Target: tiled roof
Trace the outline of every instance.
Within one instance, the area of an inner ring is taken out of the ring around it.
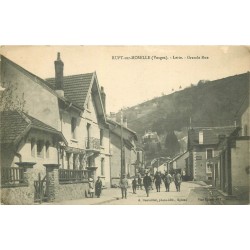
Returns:
[[[2,55],[0,55],[0,59],[3,60],[3,63],[8,63],[15,67],[18,70],[35,82],[47,90],[51,93],[56,96],[60,99],[67,102],[68,101],[70,101],[66,99],[68,98],[63,97],[58,95],[54,89],[54,88],[50,83],[39,77],[35,75],[27,70],[23,68],[19,65],[12,61]],[[76,106],[77,109],[82,108],[77,106]],[[71,102],[74,104],[72,101]]]
[[[107,119],[107,123],[110,124],[114,124],[112,125],[117,126],[121,127],[121,124],[113,120],[109,119]],[[122,126],[124,127],[122,128],[126,130],[131,133],[132,133],[136,140],[138,140],[137,136],[135,131],[132,130],[127,127]],[[112,132],[113,132],[112,128],[111,131]]]
[[[5,111],[0,113],[0,142],[3,143],[10,143],[14,141],[17,137],[24,133],[25,133],[25,131],[29,125],[29,123],[19,112],[15,111]]]
[[[188,135],[189,146],[202,145],[215,145],[219,143],[219,135],[225,135],[226,137],[230,135],[235,129],[235,127],[213,127],[209,128],[193,128],[189,130]],[[203,131],[203,144],[199,144],[199,132],[200,132]]]
[[[4,112],[0,112],[0,143],[11,143],[16,141],[24,135],[32,128],[43,130],[56,134],[57,134],[62,137],[64,141],[66,141],[61,132],[29,115],[16,111],[2,111]]]
[[[64,82],[64,96],[73,103],[81,107],[83,107],[90,87],[92,79],[94,73],[85,73],[87,74],[72,75],[68,76],[64,76],[63,80]],[[51,85],[54,90],[55,87],[55,78],[49,78],[45,80]]]

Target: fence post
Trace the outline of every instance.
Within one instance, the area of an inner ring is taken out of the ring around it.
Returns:
[[[24,169],[24,178],[25,184],[26,182],[28,186],[33,186],[33,181],[31,177],[33,166],[37,163],[33,162],[16,162],[15,164],[19,166],[19,167]]]
[[[60,164],[43,164],[46,168],[47,187],[48,196],[48,200],[49,202],[53,202],[57,198],[59,183],[59,175],[58,171]]]
[[[19,166],[19,167],[24,169],[24,182],[28,185],[29,189],[29,191],[28,196],[30,200],[29,203],[32,204],[34,203],[34,181],[33,168],[36,163],[34,162],[16,162],[15,164]]]

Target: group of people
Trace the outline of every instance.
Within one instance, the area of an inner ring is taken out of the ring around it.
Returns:
[[[155,185],[157,192],[160,192],[162,181],[164,182],[166,190],[166,192],[170,192],[170,184],[174,181],[176,188],[177,192],[180,192],[180,188],[182,180],[182,175],[178,172],[173,174],[173,176],[166,172],[163,176],[160,172],[156,172],[152,181],[152,179],[147,171],[143,179],[143,185],[145,189],[148,198],[149,196],[149,191],[153,188],[152,184],[155,183]],[[122,194],[122,199],[125,198],[126,200],[127,196],[128,181],[125,174],[124,174],[120,182],[120,186]],[[132,183],[133,194],[136,194],[137,187],[138,188],[142,189],[142,180],[140,176],[138,178],[138,184],[135,176]]]
[[[160,190],[162,182],[164,182],[166,190],[166,192],[170,192],[170,184],[174,181],[176,188],[177,192],[180,192],[180,188],[182,180],[182,175],[178,172],[173,174],[173,176],[166,172],[165,174],[161,174],[160,172],[156,172],[152,181],[152,179],[147,171],[142,179],[139,175],[138,179],[138,183],[135,176],[133,180],[132,185],[133,193],[136,194],[137,187],[138,189],[142,189],[142,183],[144,187],[148,198],[149,196],[149,191],[154,188],[153,187],[153,183],[155,183],[155,185],[157,192],[160,192]],[[89,178],[89,189],[88,191],[89,197],[93,198],[95,194],[99,199],[102,191],[102,182],[100,176],[98,176],[98,180],[94,183],[94,179],[93,178]],[[127,190],[129,186],[128,179],[127,179],[125,174],[124,173],[120,181],[120,186],[122,195],[122,199],[127,199]]]
[[[94,180],[93,178],[89,178],[89,182],[88,183],[89,185],[88,194],[90,198],[94,198],[94,194],[98,197],[96,198],[100,198],[100,197],[102,190],[102,182],[100,176],[98,176],[97,180],[94,184]]]

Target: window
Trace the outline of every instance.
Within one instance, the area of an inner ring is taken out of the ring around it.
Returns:
[[[206,167],[206,173],[212,173],[212,165],[211,164],[207,164]]]
[[[72,117],[71,122],[71,134],[73,139],[76,139],[76,125],[77,119],[74,117]]]
[[[199,131],[199,144],[203,144],[203,131]]]
[[[40,141],[37,141],[37,156],[43,158],[44,157],[43,152],[44,144],[42,140],[38,140]]]
[[[49,158],[49,151],[50,143],[48,142],[46,142],[46,158]]]
[[[207,157],[207,159],[212,159],[213,157],[213,149],[207,149],[206,153]]]
[[[104,162],[104,158],[101,158],[101,175],[104,176],[105,174],[105,170],[104,167],[105,169]]]
[[[35,141],[33,138],[31,141],[31,156],[34,157],[35,157]]]
[[[100,129],[100,145],[103,146],[103,129]]]

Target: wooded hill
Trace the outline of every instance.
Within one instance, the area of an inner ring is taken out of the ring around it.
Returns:
[[[124,110],[124,114],[127,118],[129,128],[137,132],[139,138],[148,130],[156,131],[162,138],[166,135],[168,131],[183,131],[183,129],[190,126],[190,120],[193,127],[223,126],[228,125],[233,125],[235,120],[236,113],[243,99],[248,92],[249,84],[249,72],[212,81],[200,81],[195,85],[191,84],[191,86],[168,95],[162,96],[129,108]],[[119,117],[120,113],[116,115]]]

